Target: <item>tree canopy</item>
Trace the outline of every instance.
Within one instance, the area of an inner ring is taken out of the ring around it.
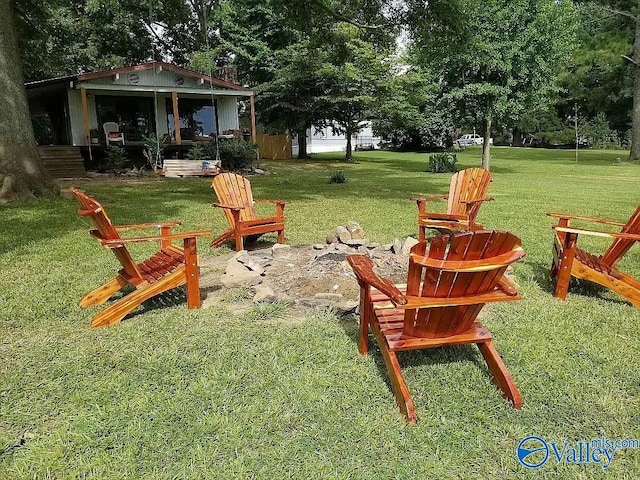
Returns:
[[[472,116],[484,125],[483,167],[489,167],[489,139],[492,121],[512,121],[529,111],[547,105],[556,89],[556,80],[571,51],[575,36],[573,3],[567,0],[488,0],[480,2],[469,0],[436,1],[427,3],[415,0],[407,0],[407,17],[411,36],[413,53],[418,60],[442,79],[447,97],[461,112]]]

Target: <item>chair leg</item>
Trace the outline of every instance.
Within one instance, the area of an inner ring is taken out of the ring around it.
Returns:
[[[241,234],[237,233],[234,235],[235,241],[235,247],[236,251],[240,251],[244,249],[243,244],[243,239]]]
[[[562,243],[562,246],[559,257],[556,280],[556,284],[554,292],[554,296],[561,299],[565,299],[568,292],[574,258],[575,254],[577,238],[577,234],[571,233],[566,233]]]
[[[196,248],[196,239],[194,237],[184,239],[184,250],[185,260],[184,258],[186,283],[187,305],[189,309],[196,309],[201,307],[201,302],[199,286],[199,275],[198,258]]]
[[[386,342],[378,330],[374,327],[374,334],[379,345],[388,373],[393,392],[398,406],[405,417],[408,423],[413,424],[417,423],[417,418],[414,405],[407,385],[403,375],[401,369],[396,353],[389,350]]]
[[[88,293],[80,300],[79,305],[83,307],[102,305],[113,295],[129,283],[120,275],[103,285],[95,289]]]
[[[504,397],[510,401],[515,409],[520,409],[522,406],[522,399],[519,391],[499,354],[493,345],[492,340],[487,340],[489,341],[477,344],[485,360],[492,375],[493,382],[502,392]]]
[[[146,300],[154,296],[183,284],[186,280],[184,268],[180,268],[153,284],[144,286],[115,302],[107,308],[95,316],[91,323],[91,327],[98,327],[107,326],[120,321],[129,313]]]
[[[418,237],[419,242],[424,242],[426,239],[426,227],[422,225],[419,225],[418,228],[419,228]]]
[[[361,289],[360,298],[360,317],[359,326],[358,347],[360,354],[365,355],[368,351],[368,338],[370,319],[370,310],[371,306],[369,298],[369,292],[368,287]]]
[[[284,227],[283,229],[278,231],[278,233],[277,242],[280,244],[284,244],[285,242],[285,236]]]

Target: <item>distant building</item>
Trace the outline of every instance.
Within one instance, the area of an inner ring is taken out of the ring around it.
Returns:
[[[345,151],[347,143],[345,135],[334,135],[330,126],[319,129],[313,127],[307,131],[307,153],[314,153]],[[352,147],[355,151],[357,148],[378,148],[381,141],[381,137],[374,136],[370,123],[367,123],[365,127],[356,135],[352,139]],[[293,137],[292,144],[293,156],[298,155],[298,148],[297,137]]]

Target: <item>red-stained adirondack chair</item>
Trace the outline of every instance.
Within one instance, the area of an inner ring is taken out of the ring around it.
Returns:
[[[425,228],[432,228],[447,233],[457,230],[478,230],[483,228],[481,224],[474,223],[482,202],[493,200],[493,198],[485,196],[489,185],[492,180],[491,174],[486,170],[481,168],[468,168],[460,171],[452,176],[450,183],[450,187],[448,196],[434,195],[413,199],[418,203],[418,211],[419,241],[425,241]],[[426,202],[431,200],[447,200],[447,206],[446,213],[426,212]]]
[[[633,214],[626,223],[617,222],[604,219],[555,213],[547,213],[548,216],[558,219],[558,224],[552,227],[555,231],[553,258],[551,276],[557,280],[553,295],[564,300],[568,292],[571,277],[588,280],[604,286],[616,292],[625,298],[636,307],[640,307],[640,282],[634,278],[616,268],[617,264],[636,241],[640,241],[640,205]],[[612,243],[601,256],[596,256],[576,247],[579,234],[590,236],[595,236],[613,239]],[[573,228],[569,226],[570,220],[575,220],[618,227],[622,227],[619,233],[612,233],[580,228]]]
[[[282,244],[285,240],[284,209],[287,202],[279,200],[254,200],[249,180],[239,175],[231,173],[223,173],[216,176],[211,183],[219,202],[211,205],[223,209],[231,228],[211,242],[211,246],[218,247],[231,239],[235,240],[236,251],[243,250],[243,237],[251,236],[256,238],[265,233],[274,232],[278,234],[277,241]],[[253,202],[262,203],[275,203],[276,213],[274,217],[257,218]]]
[[[373,263],[366,255],[351,255],[346,258],[356,274],[360,288],[360,328],[358,344],[360,353],[365,355],[368,350],[368,331],[371,330],[379,345],[390,379],[393,392],[400,409],[410,423],[416,423],[415,408],[397,357],[399,351],[476,343],[484,358],[496,385],[515,408],[520,408],[522,403],[520,394],[505,365],[492,343],[492,335],[476,318],[485,303],[520,300],[515,287],[504,275],[506,267],[525,256],[519,239],[510,233],[480,230],[436,237],[432,241],[425,257],[427,243],[421,242],[412,248],[406,285],[393,285],[388,279],[380,278],[372,269]]]
[[[171,234],[170,229],[181,222],[170,222],[117,226],[113,225],[102,204],[79,189],[71,188],[80,205],[79,215],[90,217],[96,228],[89,233],[100,241],[102,245],[112,250],[123,267],[115,278],[85,295],[80,301],[80,307],[86,307],[104,304],[110,297],[127,285],[133,286],[135,290],[116,301],[94,317],[91,323],[91,327],[100,327],[118,322],[147,299],[186,283],[188,309],[200,308],[199,271],[195,237],[212,235],[210,231],[196,231]],[[143,242],[156,241],[160,242],[160,250],[143,263],[135,263],[125,244]],[[122,238],[118,232],[152,228],[159,228],[159,235]],[[173,240],[183,240],[183,247],[171,244]]]

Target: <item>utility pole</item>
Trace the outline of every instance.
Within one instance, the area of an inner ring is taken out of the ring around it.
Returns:
[[[574,103],[574,118],[575,140],[575,162],[577,165],[578,161],[579,138],[578,121],[578,107],[577,103],[578,102]]]

